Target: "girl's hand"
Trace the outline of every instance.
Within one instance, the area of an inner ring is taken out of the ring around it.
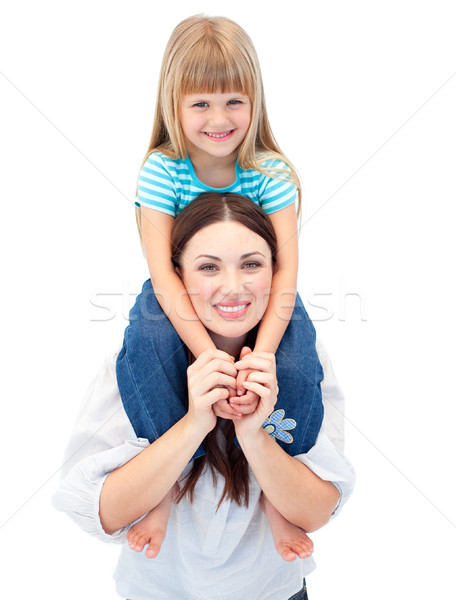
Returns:
[[[235,379],[238,374],[232,357],[223,351],[212,349],[208,349],[201,353],[194,363],[187,369],[188,385],[188,396],[189,404],[187,416],[192,426],[201,431],[203,438],[216,426],[216,415],[213,409],[214,404],[224,399],[225,403],[229,395],[229,388],[235,388]]]
[[[229,388],[229,398],[226,400],[221,400],[214,404],[213,409],[216,415],[223,418],[232,420],[237,419],[244,415],[253,413],[257,406],[259,399],[258,395],[245,389],[239,382],[241,377],[242,383],[247,377],[250,372],[254,372],[250,369],[246,369],[237,372],[236,385],[236,389]],[[241,349],[240,359],[253,351],[246,346]],[[237,391],[242,390],[240,395]]]
[[[275,405],[277,400],[278,388],[276,373],[275,355],[271,353],[261,352],[252,352],[247,355],[240,361],[234,365],[237,369],[242,370],[249,369],[252,371],[244,383],[245,388],[257,394],[260,399],[255,410],[252,414],[245,415],[240,419],[235,421],[236,434],[241,437],[252,435],[257,435],[265,421],[273,411]]]
[[[244,415],[251,414],[255,411],[259,401],[259,396],[251,390],[247,390],[244,386],[244,382],[248,377],[250,373],[255,372],[251,369],[244,369],[239,371],[236,380],[236,393],[235,397],[230,397],[230,405]],[[241,351],[240,356],[240,362],[248,354],[252,352],[251,348],[244,346]]]

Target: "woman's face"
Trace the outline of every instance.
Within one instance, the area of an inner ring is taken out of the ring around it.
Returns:
[[[269,300],[273,272],[270,248],[263,238],[237,222],[221,222],[207,226],[196,233],[187,244],[181,259],[181,276],[197,315],[205,327],[216,335],[228,338],[242,338],[260,321],[264,314]]]

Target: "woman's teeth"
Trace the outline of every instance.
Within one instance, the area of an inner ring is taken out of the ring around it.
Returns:
[[[236,312],[244,309],[247,305],[248,304],[241,304],[243,305],[231,306],[224,306],[216,305],[216,308],[224,312]]]

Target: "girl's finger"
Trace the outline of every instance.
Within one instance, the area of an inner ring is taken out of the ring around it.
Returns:
[[[259,399],[259,397],[255,394],[251,394],[249,389],[249,392],[241,396],[237,396],[230,398],[230,404],[235,405],[233,406],[242,405],[248,405],[256,403],[258,403]]]
[[[227,419],[236,419],[243,415],[238,411],[237,411],[229,404],[225,400],[221,400],[213,405],[213,410],[216,415],[222,418]]]

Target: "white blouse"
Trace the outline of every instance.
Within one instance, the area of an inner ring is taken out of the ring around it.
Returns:
[[[148,440],[137,438],[124,410],[116,382],[116,354],[108,358],[88,390],[65,454],[62,482],[53,497],[54,506],[68,514],[82,529],[104,541],[123,544],[115,575],[117,591],[121,597],[135,600],[230,600],[235,597],[253,600],[285,600],[302,588],[302,579],[316,567],[313,557],[286,563],[276,552],[266,517],[259,506],[260,488],[254,476],[250,471],[250,503],[246,509],[227,499],[216,509],[224,483],[219,479],[215,486],[210,472],[205,471],[198,480],[193,504],[186,498],[172,508],[166,536],[158,557],[150,559],[131,550],[126,542],[127,526],[110,536],[103,531],[99,516],[99,498],[104,481],[110,472],[126,463],[149,445]],[[309,452],[295,457],[323,479],[331,481],[339,490],[341,498],[332,516],[337,514],[353,490],[355,477],[352,466],[342,453],[344,437],[344,400],[327,354],[317,339],[317,349],[324,373],[322,391],[325,413],[322,429],[315,445]],[[188,473],[189,464],[181,477]]]

